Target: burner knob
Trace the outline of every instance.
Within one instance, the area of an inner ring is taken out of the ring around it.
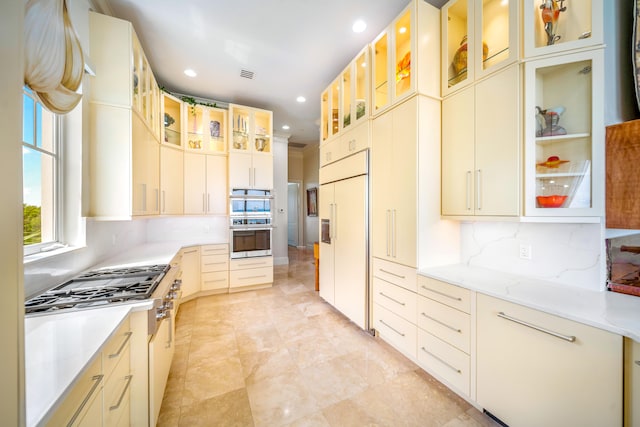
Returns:
[[[173,283],[171,287],[171,290],[178,290],[181,288],[182,280],[180,279],[176,279]]]
[[[170,300],[164,302],[162,307],[165,309],[165,314],[167,310],[172,310],[174,307],[174,302]]]
[[[162,311],[162,307],[156,311],[156,320],[160,321],[168,317],[168,315],[167,311],[163,310]]]
[[[178,298],[178,293],[174,291],[170,291],[167,295],[167,299],[169,299],[173,300]]]

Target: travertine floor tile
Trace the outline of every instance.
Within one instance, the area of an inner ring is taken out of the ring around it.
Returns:
[[[248,398],[246,389],[242,388],[213,398],[201,401],[191,405],[182,408],[178,426],[193,427],[199,426],[208,427],[214,426],[219,427],[246,427],[254,425],[251,409]]]

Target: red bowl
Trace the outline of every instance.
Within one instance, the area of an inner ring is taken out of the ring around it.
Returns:
[[[540,207],[547,208],[556,208],[561,207],[567,198],[567,196],[555,195],[549,196],[537,196],[536,198],[538,203]]]

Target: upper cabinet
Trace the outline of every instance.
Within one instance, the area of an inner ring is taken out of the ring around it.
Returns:
[[[186,128],[184,132],[185,138],[185,148],[189,150],[212,153],[225,153],[227,149],[226,139],[227,111],[222,109],[206,106],[199,104],[193,104],[183,103],[184,117],[184,121]]]
[[[373,42],[371,47],[372,65],[371,76],[372,114],[375,115],[413,94],[418,93],[436,97],[440,95],[438,87],[440,79],[437,63],[432,62],[432,58],[437,58],[440,50],[439,31],[439,10],[423,1],[414,0],[405,9]]]
[[[369,118],[369,50],[368,45],[358,54],[322,94],[321,99],[321,143],[342,132],[354,128],[357,124]]]
[[[156,138],[160,138],[160,123],[159,119],[160,111],[160,91],[150,66],[133,28],[131,26],[132,38],[132,54],[133,62],[131,70],[131,76],[129,80],[132,82],[132,88],[131,105],[134,111],[141,115],[142,119],[149,127]],[[103,64],[95,64],[99,74],[110,72],[103,68]]]
[[[524,52],[526,58],[547,54],[557,53],[574,49],[597,46],[603,44],[603,0],[583,0],[579,1],[553,0],[542,1],[538,0],[524,0]]]
[[[446,95],[467,85],[472,82],[515,62],[518,58],[518,2],[505,0],[452,0],[442,7],[442,94]]]
[[[175,147],[183,148],[182,133],[182,102],[178,99],[167,93],[162,93],[162,111],[163,123],[161,135],[161,142],[164,144]]]
[[[598,217],[603,215],[604,173],[604,89],[604,53],[601,48],[525,62],[525,216],[551,216]]]

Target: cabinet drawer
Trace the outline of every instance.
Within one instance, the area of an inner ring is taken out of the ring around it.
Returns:
[[[203,256],[206,255],[211,255],[228,254],[228,245],[226,244],[215,244],[211,245],[205,245],[201,246],[201,253]]]
[[[206,290],[223,289],[228,288],[229,284],[229,274],[227,270],[223,271],[203,273],[201,277],[202,280],[201,284],[201,288],[204,292]]]
[[[273,267],[273,257],[254,257],[252,258],[238,259],[234,259],[230,260],[230,270],[235,271],[233,270],[251,269],[263,267]]]
[[[374,303],[378,304],[414,324],[416,323],[416,294],[403,288],[390,283],[374,276],[373,282],[374,286],[374,293],[373,297]]]
[[[269,283],[273,282],[273,267],[264,267],[262,268],[255,268],[239,270],[233,270],[229,272],[229,284],[230,288],[249,286]]]
[[[103,349],[102,353],[103,363],[103,372],[106,379],[110,376],[113,369],[118,363],[129,351],[129,344],[132,333],[130,326],[129,317],[128,317],[112,336]]]
[[[470,315],[430,299],[422,296],[418,296],[418,300],[417,323],[419,327],[468,354],[470,353]]]
[[[365,121],[360,125],[351,130],[350,130],[341,136],[341,143],[345,149],[345,154],[347,155],[366,149],[369,145],[369,123]]]
[[[457,309],[466,313],[470,313],[471,297],[471,291],[467,289],[447,283],[422,276],[418,276],[418,293],[426,297],[437,301],[441,303]]]
[[[373,257],[373,275],[386,281],[402,287],[411,291],[416,292],[417,286],[417,274],[416,269]]]
[[[428,371],[433,373],[467,396],[470,394],[470,356],[436,337],[418,328],[418,362]]]
[[[374,304],[374,326],[379,336],[383,339],[388,342],[404,354],[415,360],[416,356],[417,328],[415,325],[386,309],[378,304]]]
[[[202,273],[223,271],[227,271],[229,267],[229,259],[228,254],[209,255],[205,255],[203,251],[201,258],[201,271]]]
[[[130,389],[132,377],[130,373],[130,353],[128,347],[114,369],[111,375],[107,377],[104,388],[104,417],[106,426],[116,425],[125,412],[123,411],[129,411]]]

